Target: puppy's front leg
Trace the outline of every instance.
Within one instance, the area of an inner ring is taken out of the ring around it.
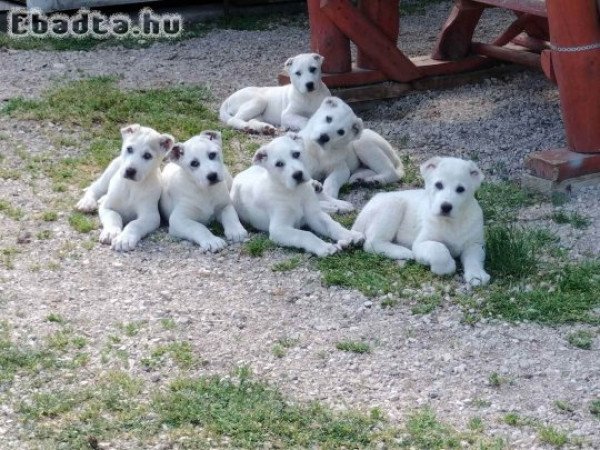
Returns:
[[[341,248],[345,248],[353,244],[359,244],[365,239],[362,233],[355,231],[347,230],[334,220],[327,214],[319,209],[321,208],[317,206],[307,212],[307,222],[310,228],[321,235],[328,237],[336,241]]]
[[[456,270],[456,262],[445,245],[436,241],[417,241],[412,248],[416,261],[421,264],[428,265],[431,267],[432,272],[438,275],[444,275],[453,274]]]
[[[121,215],[117,212],[111,209],[101,206],[99,210],[99,216],[103,228],[100,234],[99,241],[103,244],[111,244],[113,240],[120,234],[123,227],[123,221]]]
[[[323,190],[325,194],[332,197],[336,199],[339,197],[339,191],[342,186],[349,180],[350,176],[350,171],[346,164],[342,164],[341,166],[337,168],[327,176],[323,183]]]
[[[301,115],[289,109],[289,107],[283,111],[281,119],[281,124],[283,129],[294,131],[298,131],[304,128],[308,122],[308,118]]]
[[[240,222],[236,211],[232,204],[230,204],[223,208],[219,214],[219,220],[223,226],[225,235],[228,240],[235,242],[240,242],[247,238],[248,233]]]
[[[145,211],[141,213],[138,218],[128,223],[123,230],[112,242],[112,248],[117,251],[129,251],[133,250],[141,238],[142,238],[159,227],[160,223],[160,217],[157,209],[156,211]]]
[[[337,246],[328,243],[319,238],[311,232],[297,229],[287,222],[284,213],[279,216],[271,219],[269,227],[269,238],[276,243],[283,246],[299,248],[317,255],[321,257],[333,254],[339,250]]]
[[[187,217],[183,211],[176,209],[171,215],[169,219],[169,233],[173,236],[193,242],[199,245],[202,250],[212,252],[216,252],[226,247],[226,242],[222,239],[212,234],[210,230],[204,225]]]
[[[107,192],[110,180],[120,167],[120,157],[114,159],[100,177],[87,188],[86,188],[84,196],[80,199],[76,206],[77,210],[85,212],[92,212],[96,210],[98,206],[97,201]]]
[[[487,285],[490,280],[490,276],[484,269],[485,251],[484,253],[483,245],[479,243],[470,243],[464,250],[461,255],[461,260],[463,265],[465,281],[472,286]]]

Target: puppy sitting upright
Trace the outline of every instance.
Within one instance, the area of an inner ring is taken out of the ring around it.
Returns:
[[[135,124],[120,129],[123,141],[121,155],[113,160],[100,178],[91,185],[76,206],[78,210],[86,212],[94,211],[99,206],[99,214],[103,229],[100,235],[100,242],[111,245],[114,250],[121,251],[133,250],[141,238],[158,228],[160,224],[158,205],[161,190],[160,173],[160,165],[164,156],[171,148],[174,142],[173,137],[167,134],[161,134],[150,128]]]
[[[319,107],[323,99],[331,94],[321,80],[321,68],[323,57],[315,53],[301,54],[287,60],[284,66],[290,76],[291,84],[283,86],[263,87],[247,87],[236,92],[226,99],[220,107],[220,120],[233,128],[253,133],[275,134],[276,128],[280,126],[285,129],[298,130],[304,127],[310,117]]]
[[[216,218],[223,226],[226,238],[234,242],[243,241],[248,235],[239,220],[228,193],[232,182],[231,176],[223,162],[221,135],[218,131],[205,131],[183,143],[175,144],[167,156],[169,162],[163,170],[163,188],[160,200],[160,211],[169,222],[169,233],[174,236],[196,242],[203,250],[214,252],[221,250],[226,244],[224,240],[212,234],[205,225]]]
[[[421,165],[421,172],[425,181],[425,189],[383,193],[378,194],[372,198],[358,216],[352,229],[365,234],[365,251],[381,254],[390,258],[402,260],[413,259],[422,264],[428,265],[435,274],[442,275],[455,273],[456,267],[455,258],[460,257],[463,265],[465,280],[471,285],[485,285],[491,279],[482,266],[485,258],[484,247],[483,213],[474,196],[484,177],[474,162],[453,158],[434,157]]]
[[[403,165],[395,151],[385,139],[373,130],[364,129],[362,120],[355,115],[349,105],[335,97],[327,97],[300,133],[304,140],[307,150],[307,165],[313,178],[323,182],[322,206],[329,211],[334,210],[349,211],[353,209],[351,204],[337,199],[341,187],[348,182],[353,183],[382,184],[399,181],[404,174]]]
[[[270,239],[283,246],[300,248],[320,256],[330,255],[351,244],[362,242],[362,233],[345,229],[321,209],[310,176],[302,162],[303,146],[302,140],[294,133],[276,139],[259,149],[254,156],[254,165],[236,176],[233,181],[232,200],[241,219],[259,230],[268,231]],[[327,243],[309,231],[298,229],[304,226],[308,226],[317,233],[335,240],[336,244]]]

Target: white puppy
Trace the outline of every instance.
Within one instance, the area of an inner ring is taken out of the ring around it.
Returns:
[[[254,156],[254,165],[236,176],[233,181],[232,200],[241,219],[259,230],[268,231],[270,239],[283,246],[297,247],[320,256],[330,255],[349,245],[362,242],[363,237],[362,233],[345,229],[320,208],[319,202],[309,175],[302,161],[304,152],[302,140],[296,134],[290,134],[275,139],[267,145],[259,149]],[[305,225],[317,233],[335,240],[336,244],[327,243],[311,232],[299,229]]]
[[[484,236],[482,211],[474,196],[484,177],[474,162],[453,158],[434,157],[421,165],[421,172],[425,180],[425,189],[380,193],[373,197],[358,216],[352,229],[365,234],[364,250],[400,260],[415,259],[420,263],[428,265],[436,275],[453,274],[456,269],[455,258],[460,257],[464,268],[464,279],[471,285],[486,285],[491,278],[484,270]]]
[[[94,211],[99,206],[99,214],[103,229],[98,240],[105,244],[110,244],[115,251],[130,251],[135,247],[141,238],[159,227],[160,219],[158,204],[161,191],[160,166],[164,156],[174,143],[173,137],[167,134],[161,134],[150,128],[134,124],[121,129],[123,142],[120,156],[113,160],[100,178],[87,188],[83,198],[75,205],[78,210],[88,212]]]
[[[323,57],[315,53],[299,54],[287,60],[285,67],[290,76],[291,84],[283,86],[265,87],[247,87],[236,92],[226,99],[220,107],[220,120],[233,128],[256,133],[274,134],[276,127],[293,130],[298,130],[304,127],[310,117],[319,107],[323,99],[331,94],[321,79],[321,68]]]
[[[226,239],[239,243],[247,237],[247,233],[241,224],[230,198],[229,191],[232,181],[231,176],[223,162],[221,134],[216,131],[205,131],[183,143],[176,143],[167,155],[169,162],[162,171],[163,187],[159,205],[162,215],[169,221],[169,233],[174,236],[196,242],[203,250],[217,252],[226,246],[226,241],[212,234],[206,226],[216,218],[223,226]]]
[[[355,183],[380,184],[398,182],[404,174],[403,165],[395,151],[385,139],[371,129],[364,129],[362,120],[356,116],[350,107],[340,99],[335,97],[327,97],[299,134],[304,138],[308,152],[307,157],[307,165],[313,178],[323,180],[324,208],[329,211],[328,203],[336,209],[348,211],[354,209],[350,203],[336,200],[340,189],[346,182]]]

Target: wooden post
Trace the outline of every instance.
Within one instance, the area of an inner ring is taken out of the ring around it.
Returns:
[[[360,0],[359,4],[359,8],[363,15],[369,19],[378,26],[394,45],[397,45],[397,41],[399,34],[399,0]],[[366,55],[362,49],[358,48],[357,57],[357,66],[362,69],[369,69],[374,70],[378,69],[375,63]]]
[[[320,54],[325,58],[322,69],[324,73],[343,73],[351,71],[351,66],[350,41],[333,23],[321,10],[321,0],[308,0],[308,5],[309,19],[311,34],[311,47],[313,51]]]

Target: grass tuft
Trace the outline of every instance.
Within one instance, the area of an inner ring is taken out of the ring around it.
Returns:
[[[563,211],[555,211],[551,216],[553,221],[559,224],[569,224],[577,229],[584,229],[588,227],[591,223],[590,219],[576,212],[571,212],[571,213]]]
[[[97,224],[95,219],[91,216],[78,212],[72,212],[69,218],[69,223],[72,228],[80,233],[88,233],[97,228]]]
[[[283,261],[276,263],[271,266],[271,270],[274,272],[285,272],[290,271],[297,268],[301,263],[301,258],[295,256]]]
[[[567,338],[569,344],[575,347],[586,350],[590,350],[591,349],[595,333],[587,330],[580,330],[569,334]]]
[[[243,244],[243,251],[250,255],[252,257],[262,257],[265,252],[274,248],[275,248],[275,244],[271,241],[269,239],[266,235],[261,233],[262,234],[258,234]]]
[[[0,199],[0,212],[6,216],[14,220],[19,221],[24,216],[24,212],[19,207],[14,207],[11,203],[6,200]]]
[[[371,353],[371,348],[369,344],[365,342],[355,341],[341,341],[336,343],[336,347],[338,350],[355,353],[362,354],[367,353]]]

